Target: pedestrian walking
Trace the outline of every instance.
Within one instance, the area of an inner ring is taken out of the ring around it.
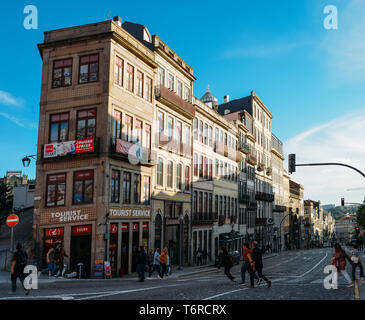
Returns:
[[[136,261],[137,265],[137,271],[139,278],[138,282],[144,282],[145,276],[145,270],[147,261],[147,257],[143,246],[139,246],[138,249],[138,253]]]
[[[160,249],[156,247],[153,260],[153,266],[149,273],[148,279],[151,279],[152,274],[153,274],[156,270],[159,275],[160,271],[160,262],[159,264]]]
[[[360,254],[358,250],[358,246],[355,246],[351,253],[351,261],[353,262],[352,269],[352,278],[354,282],[356,279],[356,268],[359,267],[360,271],[360,277],[361,279],[364,278],[364,273],[361,259]]]
[[[243,258],[243,263],[241,269],[241,280],[240,284],[243,285],[245,285],[245,273],[250,271],[250,264],[248,256],[250,254],[252,254],[252,252],[250,248],[248,243],[246,243],[241,247],[244,249]],[[259,280],[258,276],[254,273],[254,278],[256,278],[259,282]]]
[[[160,279],[163,279],[163,277],[166,272],[166,268],[168,253],[166,246],[161,253],[161,255],[159,257],[160,269],[160,273],[159,275]]]
[[[151,248],[150,250],[147,258],[148,260],[148,268],[149,274],[152,270],[154,261],[154,252]]]
[[[48,272],[50,276],[54,276],[54,274],[56,267],[56,262],[55,258],[57,258],[59,250],[60,244],[59,242],[56,242],[48,251],[46,255],[46,260],[48,265],[47,268],[46,268],[38,273],[38,276],[47,272]]]
[[[262,272],[263,269],[262,252],[260,248],[258,248],[258,244],[255,240],[252,244],[252,257],[253,263],[252,261],[251,265],[253,269],[253,272],[257,272],[259,278],[262,279],[267,282],[268,288],[272,287],[271,286],[271,281],[264,276]]]
[[[235,279],[230,272],[230,270],[233,266],[233,260],[231,255],[229,254],[227,249],[226,248],[222,248],[220,249],[221,257],[219,264],[218,269],[220,269],[220,267],[224,267],[224,272],[227,277],[234,283],[237,281]]]
[[[64,257],[69,257],[66,253],[64,247],[63,242],[59,242],[60,246],[58,251],[56,251],[54,260],[55,259],[57,266],[56,270],[55,271],[55,275],[58,275],[58,278],[63,278],[64,266]]]
[[[197,251],[196,252],[196,264],[198,265],[202,265],[202,251],[200,247],[199,247]]]
[[[350,258],[347,254],[337,242],[334,247],[335,251],[334,255],[331,259],[331,264],[335,266],[337,269],[337,271],[342,273],[345,278],[348,282],[348,287],[352,287],[354,285],[349,275],[346,270],[346,259],[350,262],[351,266],[353,263]]]
[[[27,290],[24,286],[24,280],[26,276],[24,273],[24,269],[27,264],[28,256],[26,252],[22,249],[22,246],[19,242],[16,246],[16,251],[13,255],[11,267],[11,278],[12,286],[11,291],[7,292],[10,294],[16,294],[16,283],[18,278],[20,280],[26,295],[29,295],[30,291],[31,290]]]

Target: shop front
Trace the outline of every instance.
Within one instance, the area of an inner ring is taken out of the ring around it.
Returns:
[[[135,272],[137,267],[136,262],[139,246],[143,246],[146,253],[148,253],[150,246],[150,208],[111,208],[109,211],[109,233],[110,235],[108,247],[108,258],[111,265],[112,277],[118,277]]]

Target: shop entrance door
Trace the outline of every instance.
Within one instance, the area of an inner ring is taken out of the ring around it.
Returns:
[[[78,263],[82,262],[84,265],[84,270],[87,278],[91,277],[90,276],[91,260],[91,226],[80,226],[72,228],[71,242],[70,263],[70,269],[76,268]]]

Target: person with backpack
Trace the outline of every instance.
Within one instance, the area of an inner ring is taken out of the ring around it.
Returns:
[[[26,252],[22,249],[22,245],[21,244],[17,244],[16,248],[16,252],[14,254],[12,259],[11,270],[11,274],[12,290],[7,293],[12,294],[16,294],[16,287],[17,277],[20,280],[26,295],[29,295],[30,291],[31,290],[27,290],[24,286],[24,280],[26,276],[24,273],[24,269],[27,264],[28,256]]]
[[[64,257],[68,257],[68,256],[65,251],[63,244],[63,242],[59,242],[60,246],[58,252],[56,252],[54,259],[55,259],[56,267],[55,271],[54,272],[55,275],[58,275],[58,278],[63,278],[64,262]]]
[[[226,248],[222,248],[220,249],[221,257],[220,262],[218,268],[219,269],[221,268],[219,267],[224,267],[224,272],[227,277],[234,283],[237,281],[235,279],[230,272],[230,270],[233,266],[233,260],[231,255],[229,254],[227,249]]]
[[[349,256],[347,254],[337,242],[334,247],[335,251],[334,255],[331,259],[331,264],[335,266],[337,269],[337,271],[342,273],[345,278],[348,282],[348,287],[352,287],[354,284],[351,280],[351,279],[346,270],[346,260],[348,260],[352,266],[354,264],[353,263]]]
[[[364,273],[361,259],[360,254],[358,250],[358,246],[355,246],[352,252],[351,253],[351,261],[353,262],[352,269],[352,278],[354,282],[356,279],[356,268],[359,267],[360,271],[360,278],[364,278]]]
[[[49,276],[54,276],[55,272],[56,265],[55,262],[59,252],[60,243],[58,242],[56,242],[54,246],[51,247],[48,251],[46,255],[46,260],[48,265],[47,268],[44,269],[38,273],[38,277],[39,276],[47,272],[51,275]]]
[[[163,279],[163,277],[166,272],[166,268],[168,252],[166,247],[165,247],[162,252],[160,256],[159,257],[160,271],[159,278],[162,279]]]

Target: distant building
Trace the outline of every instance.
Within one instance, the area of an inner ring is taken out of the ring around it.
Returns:
[[[29,208],[34,206],[34,202],[35,184],[26,184],[19,186],[15,186],[13,189],[14,198],[13,199],[13,208],[12,206],[13,211],[18,211],[24,209]]]
[[[356,215],[352,215],[348,214],[347,215],[336,221],[335,226],[336,237],[338,242],[341,243],[346,243],[350,241],[355,235],[355,228],[357,224],[356,217]]]

